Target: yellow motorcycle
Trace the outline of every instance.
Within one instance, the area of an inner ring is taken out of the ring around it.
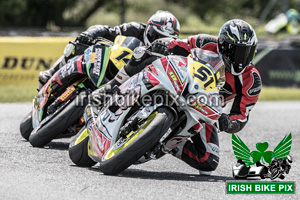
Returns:
[[[84,124],[83,113],[84,109],[88,102],[88,94],[96,89],[101,87],[115,76],[120,69],[128,62],[132,55],[133,50],[137,47],[142,45],[142,42],[133,37],[117,36],[113,43],[103,38],[98,38],[93,45],[87,48],[82,55],[76,56],[67,62],[68,63],[58,70],[40,90],[37,95],[33,100],[33,104],[32,111],[24,119],[20,125],[21,135],[30,142],[33,147],[42,147],[57,137],[70,137],[75,135]],[[71,49],[78,44],[71,42],[67,48]]]

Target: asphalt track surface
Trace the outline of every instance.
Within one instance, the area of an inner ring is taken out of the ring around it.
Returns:
[[[7,104],[0,104],[0,143],[0,199],[103,199],[231,199],[262,199],[266,200],[271,199],[300,199],[298,184],[300,183],[299,157],[300,147],[300,102],[258,102],[251,113],[249,122],[239,135],[250,149],[255,150],[256,142],[269,142],[269,150],[273,150],[284,136],[292,132],[293,136],[293,141],[291,153],[294,161],[290,172],[284,180],[295,182],[296,188],[296,194],[226,194],[226,182],[233,181],[231,168],[236,162],[232,149],[231,136],[225,132],[219,134],[221,152],[219,165],[216,171],[210,176],[200,176],[197,171],[181,161],[169,155],[165,156],[160,159],[139,165],[134,165],[117,176],[107,176],[102,174],[96,166],[92,168],[82,168],[74,166],[68,155],[68,143],[70,139],[53,140],[46,148],[34,148],[19,135],[19,124],[22,119],[31,109],[31,103]],[[259,179],[249,181],[263,181]]]

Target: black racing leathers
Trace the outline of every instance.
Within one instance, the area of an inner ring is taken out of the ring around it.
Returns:
[[[128,23],[125,23],[118,26],[116,26],[112,28],[106,25],[95,25],[90,27],[85,31],[81,34],[85,34],[88,35],[94,39],[98,37],[103,37],[112,41],[114,41],[115,37],[118,35],[130,36],[135,37],[142,41],[143,41],[143,36],[145,29],[146,25],[142,23],[132,22]]]

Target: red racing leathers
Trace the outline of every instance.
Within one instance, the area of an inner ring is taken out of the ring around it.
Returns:
[[[228,101],[233,100],[232,107],[229,114],[232,124],[226,131],[229,133],[235,133],[239,131],[244,127],[248,120],[250,111],[258,100],[258,97],[261,90],[261,81],[259,73],[255,67],[251,64],[245,70],[241,75],[234,76],[229,72],[225,72],[226,81],[225,85],[220,89],[220,94],[223,98],[225,105]],[[203,171],[211,171],[216,169],[219,159],[219,153],[218,130],[217,125],[213,125],[201,124],[204,128],[200,130],[198,134],[192,137],[192,142],[188,141],[179,148],[180,150],[176,156],[181,158],[184,161],[193,167]],[[174,54],[187,56],[192,48],[200,48],[218,53],[217,50],[217,38],[213,36],[204,34],[200,34],[198,35],[192,36],[184,40],[173,40],[168,45],[169,51]]]
[[[223,88],[221,88],[220,93],[223,97],[225,105],[229,100],[234,100],[232,108],[229,115],[230,119],[235,123],[236,120],[241,125],[237,127],[235,125],[230,129],[225,132],[234,133],[240,131],[244,126],[248,119],[249,112],[255,104],[257,102],[259,94],[261,90],[261,81],[259,73],[255,67],[251,63],[245,70],[240,76],[235,76],[228,72],[225,73],[226,78],[226,82]],[[217,53],[217,38],[213,36],[204,34],[201,34],[187,38],[187,42],[178,40],[174,40],[169,43],[168,46],[171,52],[178,55],[187,55],[192,48],[200,48],[212,51]]]

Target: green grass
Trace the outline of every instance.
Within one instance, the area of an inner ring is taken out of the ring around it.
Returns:
[[[6,102],[32,102],[32,100],[35,96],[37,93],[37,84],[36,84],[30,83],[32,84],[16,85],[0,85],[0,101],[1,103]],[[290,100],[296,100],[300,101],[300,88],[287,88],[267,87],[263,87],[260,95],[259,100],[264,101],[268,100],[269,101]]]
[[[38,84],[36,82],[35,84],[31,83],[30,84],[18,85],[0,85],[0,101],[1,103],[6,102],[32,102],[33,99],[37,93],[37,88]]]
[[[274,101],[287,100],[300,100],[300,88],[287,88],[269,87],[263,87],[260,95],[259,100],[270,100]]]

